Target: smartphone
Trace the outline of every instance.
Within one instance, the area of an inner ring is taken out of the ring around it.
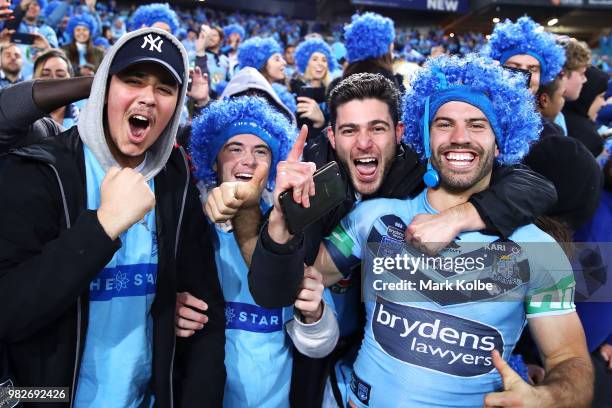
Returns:
[[[15,32],[11,36],[10,42],[17,44],[29,45],[33,44],[36,38],[37,37],[31,34]]]
[[[325,102],[325,87],[317,87],[303,86],[299,88],[298,87],[297,96],[302,96],[307,97],[312,99],[319,103]]]
[[[279,201],[285,215],[287,222],[289,231],[293,234],[303,231],[305,227],[315,222],[344,201],[346,197],[346,185],[343,179],[337,162],[333,161],[319,169],[314,173],[313,178],[315,185],[315,195],[310,198],[310,207],[306,208],[294,201],[292,189],[282,192],[279,197]]]
[[[525,83],[525,87],[528,88],[530,87],[531,76],[532,74],[530,71],[518,68],[512,67],[504,66],[505,69],[512,72],[516,74],[516,73],[520,74],[524,76],[526,81]]]

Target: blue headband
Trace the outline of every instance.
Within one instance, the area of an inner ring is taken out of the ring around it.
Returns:
[[[257,136],[265,142],[270,149],[272,154],[272,164],[279,158],[280,146],[278,139],[273,138],[271,134],[257,124],[253,119],[246,118],[229,125],[221,135],[211,140],[209,152],[209,163],[216,163],[216,157],[223,146],[228,140],[234,136],[242,134],[251,134]]]
[[[544,60],[539,54],[532,51],[526,50],[522,50],[518,48],[514,48],[503,52],[499,60],[502,65],[511,57],[517,55],[529,55],[537,59],[540,65],[540,72],[545,74],[547,67]]]
[[[435,188],[439,183],[439,177],[438,173],[431,164],[430,127],[431,121],[441,106],[448,102],[454,101],[465,102],[479,109],[484,113],[492,128],[498,144],[500,144],[501,136],[501,130],[498,124],[497,116],[491,101],[483,92],[467,85],[453,85],[445,88],[441,89],[432,95],[426,98],[423,117],[423,137],[424,149],[427,161],[427,171],[424,176],[424,182],[428,187]],[[446,86],[446,79],[443,77],[443,86]]]

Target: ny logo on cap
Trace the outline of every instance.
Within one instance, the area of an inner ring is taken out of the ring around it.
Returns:
[[[141,47],[141,48],[145,48],[148,44],[149,46],[149,51],[157,50],[160,54],[162,52],[161,47],[163,43],[163,39],[159,36],[155,38],[153,38],[152,34],[150,34],[144,37],[144,41]]]

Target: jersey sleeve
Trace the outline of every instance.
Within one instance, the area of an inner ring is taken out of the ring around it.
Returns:
[[[572,267],[565,253],[560,245],[545,234],[543,235],[549,238],[536,242],[526,243],[524,247],[529,260],[530,270],[530,281],[525,303],[526,314],[528,318],[567,314],[575,311],[574,297],[575,293],[575,281]]]
[[[359,217],[360,211],[358,206],[341,220],[329,236],[324,239],[323,242],[335,265],[345,278],[349,276],[354,269],[360,265],[361,259],[362,244],[356,221]]]

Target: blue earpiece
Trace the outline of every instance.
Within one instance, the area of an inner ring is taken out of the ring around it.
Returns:
[[[432,167],[430,162],[428,160],[427,166],[427,170],[423,176],[423,180],[426,186],[430,188],[437,188],[439,185],[440,181],[440,177],[438,172]]]

